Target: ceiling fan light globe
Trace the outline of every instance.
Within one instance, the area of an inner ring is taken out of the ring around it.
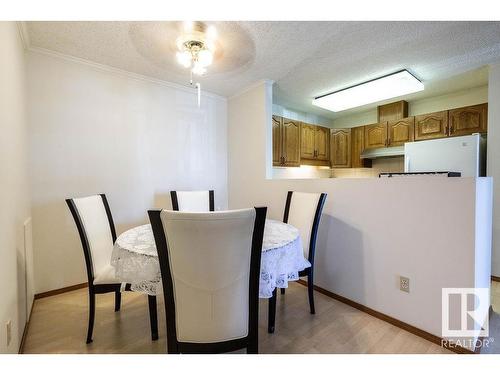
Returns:
[[[182,51],[184,52],[177,52],[176,55],[177,60],[179,63],[180,64],[185,67],[188,68],[191,66],[192,58],[191,54],[187,51]]]
[[[205,67],[210,65],[213,61],[213,56],[212,52],[206,49],[202,49],[198,54],[198,62],[201,67]]]

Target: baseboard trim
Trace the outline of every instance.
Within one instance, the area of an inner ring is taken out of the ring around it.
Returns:
[[[402,321],[372,309],[364,305],[358,303],[347,298],[329,291],[314,284],[314,290],[320,293],[357,309],[395,326],[436,344],[456,353],[461,354],[478,354],[480,349],[479,348],[474,352],[458,345],[454,345],[446,340],[444,340],[440,337],[413,326]],[[307,282],[299,279],[297,282],[307,287]]]
[[[43,298],[60,294],[80,289],[85,288],[89,285],[86,281],[85,283],[78,284],[62,288],[49,291],[36,294],[35,294],[34,298],[35,300]]]
[[[23,333],[19,347],[18,354],[23,354],[25,342],[29,328],[29,326],[33,310],[34,304],[35,301],[33,300],[29,315],[27,318],[27,320],[24,328]]]
[[[493,281],[500,282],[500,277],[498,276],[493,276],[492,274],[491,279]]]

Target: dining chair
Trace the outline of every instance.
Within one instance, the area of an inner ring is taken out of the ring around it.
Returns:
[[[308,295],[311,314],[315,314],[314,296],[313,291],[314,262],[316,242],[318,229],[322,211],[327,195],[326,193],[309,193],[289,191],[287,195],[283,220],[284,223],[287,223],[299,229],[300,235],[302,240],[304,255],[312,265],[299,273],[299,277],[307,276]],[[281,293],[285,294],[285,289],[281,287]]]
[[[121,290],[130,291],[130,284],[121,283],[115,276],[114,268],[110,264],[113,245],[116,240],[116,232],[111,212],[105,194],[102,194],[79,198],[65,199],[76,224],[83,249],[87,272],[89,296],[89,318],[86,344],[93,342],[92,338],[95,314],[95,294],[115,292],[115,311],[119,311],[121,306]],[[158,340],[157,313],[156,296],[148,296],[152,340]]]
[[[197,212],[203,212],[214,211],[214,190],[210,190],[206,191],[171,191],[170,194],[171,194],[172,208],[174,211]]]
[[[258,353],[258,322],[260,266],[264,228],[267,207],[203,213],[178,212],[166,210],[151,210],[149,214],[157,249],[162,278],[166,317],[168,353],[221,353],[246,348],[248,353]]]

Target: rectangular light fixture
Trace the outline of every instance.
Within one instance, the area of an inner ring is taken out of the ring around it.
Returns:
[[[312,102],[313,105],[335,112],[337,112],[356,107],[412,93],[424,90],[424,84],[409,72],[405,69],[397,72],[359,84],[334,92],[317,97]]]

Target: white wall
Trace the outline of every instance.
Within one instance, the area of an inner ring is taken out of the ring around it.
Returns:
[[[439,96],[411,101],[408,104],[408,112],[409,116],[413,116],[428,113],[477,104],[488,102],[488,86],[481,86]],[[364,112],[338,118],[333,121],[333,127],[339,128],[360,126],[377,122],[377,108]]]
[[[490,65],[489,72],[488,101],[488,137],[487,160],[487,172],[488,176],[492,176],[494,180],[494,206],[493,237],[492,272],[494,276],[500,277],[500,146],[500,64]]]
[[[0,158],[0,275],[0,353],[17,353],[26,321],[26,255],[24,251],[24,233],[23,224],[30,217],[26,156],[27,149],[25,111],[25,61],[24,50],[17,27],[16,22],[0,22]],[[9,319],[12,323],[12,341],[8,347],[6,340],[6,323]]]
[[[69,198],[106,192],[110,204],[118,234],[131,227],[148,222],[147,210],[154,207],[170,207],[169,190],[215,189],[216,208],[226,208],[227,204],[227,108],[226,99],[206,93],[202,97],[201,109],[197,107],[196,95],[193,90],[132,77],[120,72],[37,52],[29,52],[28,57],[28,72],[29,136],[33,223],[33,233],[37,293],[87,281],[82,250],[75,225],[64,200]]]
[[[381,179],[375,178],[347,179],[274,180],[265,178],[265,155],[253,155],[266,149],[266,137],[271,138],[266,109],[270,100],[267,85],[263,84],[228,102],[228,131],[230,142],[228,153],[230,165],[243,165],[244,174],[240,169],[230,167],[228,172],[229,208],[239,208],[263,205],[268,207],[268,218],[282,219],[287,191],[327,192],[328,196],[322,217],[318,236],[316,269],[316,284],[326,289],[439,336],[441,332],[441,287],[474,287],[475,283],[489,277],[489,260],[480,267],[474,256],[481,250],[487,255],[488,222],[484,222],[483,247],[476,250],[476,217],[485,217],[488,213],[476,214],[476,180],[469,178],[452,179],[446,178]],[[399,291],[398,275],[410,277],[411,290],[409,294]],[[486,192],[492,181],[485,179],[482,183]],[[488,194],[479,194],[487,201]]]

